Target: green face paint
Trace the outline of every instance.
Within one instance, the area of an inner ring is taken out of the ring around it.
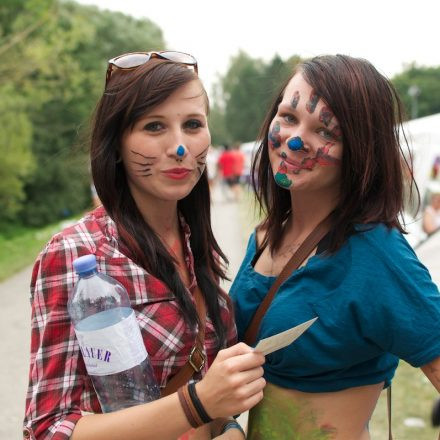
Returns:
[[[264,399],[258,404],[250,410],[249,417],[247,439],[252,440],[286,439],[305,440],[330,440],[335,438],[337,434],[336,429],[329,425],[319,426],[314,411],[305,403],[299,403],[286,398],[285,394],[277,392],[277,390],[269,386],[265,390]]]
[[[289,179],[286,174],[285,174],[278,172],[277,172],[274,178],[275,178],[276,183],[280,186],[287,189],[291,187],[292,185],[292,180]]]

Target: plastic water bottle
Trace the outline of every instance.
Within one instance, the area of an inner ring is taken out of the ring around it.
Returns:
[[[155,400],[160,397],[160,392],[144,345],[139,327],[126,290],[122,285],[112,278],[97,271],[96,257],[92,254],[83,256],[74,260],[73,265],[80,278],[69,299],[68,308],[88,374],[91,378],[103,412],[110,412]]]

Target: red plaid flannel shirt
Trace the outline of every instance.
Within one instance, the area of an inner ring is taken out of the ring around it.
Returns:
[[[73,270],[72,261],[79,256],[91,253],[96,255],[99,270],[121,282],[128,291],[157,380],[161,387],[186,363],[195,340],[195,333],[185,323],[173,294],[163,282],[149,274],[122,253],[115,224],[106,213],[102,206],[86,216],[76,224],[55,235],[38,257],[33,271],[31,285],[31,303],[32,307],[30,372],[23,434],[25,439],[64,440],[70,438],[76,423],[83,412],[102,412],[85,367],[67,310],[68,297],[78,278]],[[219,300],[223,321],[228,329],[228,346],[236,343],[236,330],[227,299],[222,296]],[[216,356],[215,333],[211,320],[207,316],[205,343],[207,362],[203,374]],[[189,243],[190,230],[181,218],[185,239],[186,262],[191,278],[191,287],[195,285],[194,262]]]

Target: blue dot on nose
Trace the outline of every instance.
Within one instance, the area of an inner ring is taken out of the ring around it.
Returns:
[[[183,156],[185,152],[185,148],[181,145],[179,145],[177,149],[177,150],[176,154],[181,157]]]
[[[304,146],[304,144],[301,138],[299,137],[295,137],[291,139],[287,142],[287,144],[288,148],[292,150],[299,150],[303,148]]]

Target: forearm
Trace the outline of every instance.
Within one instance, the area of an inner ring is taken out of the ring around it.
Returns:
[[[186,418],[178,398],[177,393],[174,394],[146,404],[136,406],[111,413],[101,414],[96,414],[84,416],[78,421],[74,430],[71,440],[123,440],[128,439],[132,440],[167,439],[174,440],[187,431],[192,428]]]

